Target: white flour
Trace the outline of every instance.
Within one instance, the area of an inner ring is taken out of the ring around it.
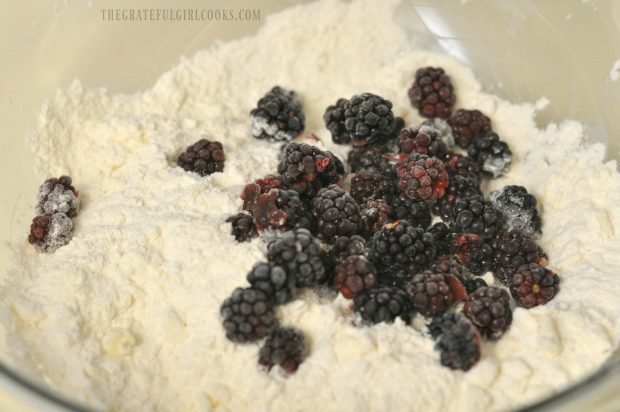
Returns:
[[[618,344],[620,333],[620,177],[613,162],[603,163],[604,147],[584,144],[582,125],[571,121],[538,130],[533,119],[544,104],[512,104],[482,92],[473,74],[450,57],[420,52],[393,21],[394,6],[388,2],[324,2],[292,9],[270,19],[258,35],[197,53],[161,77],[152,89],[135,95],[113,95],[103,89],[86,89],[77,81],[45,104],[31,141],[41,179],[69,173],[81,194],[82,208],[72,242],[52,255],[40,255],[25,242],[16,246],[16,269],[1,291],[2,358],[32,375],[41,376],[54,388],[96,407],[122,410],[347,411],[455,410],[472,411],[507,409],[549,394],[595,370]],[[333,146],[321,119],[325,108],[340,98],[369,90],[394,102],[395,112],[412,124],[421,121],[410,107],[406,93],[418,66],[442,65],[454,80],[459,107],[478,108],[490,116],[497,132],[508,142],[515,156],[510,173],[485,189],[490,190],[508,184],[523,184],[539,198],[544,221],[542,245],[549,255],[550,267],[562,276],[561,293],[551,304],[530,310],[516,309],[512,328],[497,344],[485,344],[480,363],[466,374],[441,367],[431,339],[403,323],[361,328],[352,327],[347,301],[322,302],[310,292],[278,311],[282,323],[300,327],[309,339],[310,355],[295,375],[285,380],[275,371],[267,374],[257,366],[258,345],[239,345],[226,341],[218,312],[221,303],[237,285],[244,285],[246,272],[264,255],[261,239],[239,245],[230,234],[225,218],[241,209],[238,195],[243,184],[276,170],[278,145],[252,139],[248,113],[260,96],[276,84],[298,91],[305,107],[307,133],[314,132],[341,157],[346,149]],[[203,136],[223,142],[227,158],[225,171],[203,179],[174,166],[177,154]]]

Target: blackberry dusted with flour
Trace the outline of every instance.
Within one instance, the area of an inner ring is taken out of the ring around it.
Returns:
[[[506,331],[512,322],[512,312],[510,306],[510,299],[508,293],[503,289],[495,287],[482,287],[469,296],[463,310],[464,314],[473,322],[483,336],[493,340],[499,339]]]
[[[30,233],[28,237],[28,242],[36,247],[40,252],[47,253],[53,253],[59,248],[68,244],[71,240],[73,236],[73,224],[71,219],[63,213],[47,213],[38,216],[33,219],[30,229]]]
[[[310,287],[315,286],[324,281],[327,275],[321,253],[321,246],[307,229],[296,229],[281,234],[281,236],[268,243],[267,250],[267,255],[269,262],[284,268],[295,281],[294,284],[297,287]]]
[[[459,314],[450,319],[446,318],[443,322],[441,332],[436,343],[435,348],[440,354],[440,361],[442,365],[451,369],[467,371],[477,363],[481,355],[481,339],[480,334],[476,328],[465,316]]]
[[[432,206],[432,211],[444,220],[448,222],[453,219],[453,212],[456,201],[460,199],[467,199],[473,197],[482,197],[479,181],[457,175],[450,178],[450,185],[446,188],[446,192],[444,196],[436,201]]]
[[[393,196],[396,189],[393,182],[380,172],[372,170],[364,170],[355,174],[351,180],[350,191],[350,195],[358,202],[362,203],[372,199],[389,199]]]
[[[388,177],[394,175],[395,175],[395,167],[391,163],[389,159],[390,154],[388,146],[365,145],[367,146],[355,146],[349,153],[347,159],[351,172],[356,173],[363,170],[370,170],[377,171]]]
[[[300,197],[299,193],[293,190],[288,190],[272,189],[267,193],[259,195],[253,210],[254,222],[259,231],[264,231],[268,229],[279,230],[287,230],[301,228],[312,230],[313,226],[313,218],[306,205]]]
[[[491,120],[479,110],[458,109],[447,121],[451,127],[455,142],[462,148],[467,149],[470,145],[474,138],[488,134],[492,131],[491,124]]]
[[[342,162],[334,155],[328,151],[323,151],[316,147],[303,143],[290,142],[285,148],[282,159],[278,165],[277,169],[281,176],[282,183],[288,188],[294,190],[307,197],[313,197],[320,189],[338,181],[344,176],[345,171]]]
[[[225,157],[222,144],[216,141],[210,141],[206,139],[202,139],[197,142],[189,146],[177,159],[177,165],[185,170],[199,174],[201,176],[206,176],[218,172],[224,171]]]
[[[402,129],[396,142],[399,152],[409,154],[413,152],[439,158],[443,158],[448,154],[448,150],[444,142],[441,137],[440,131],[432,127],[421,125],[423,126],[413,128],[411,127]]]
[[[392,103],[382,97],[369,93],[363,93],[354,96],[343,104],[344,112],[344,127],[351,139],[351,143],[356,146],[362,146],[368,144],[382,144],[395,137],[404,126],[403,118],[395,117],[392,111]]]
[[[547,257],[545,253],[533,238],[516,229],[512,231],[498,235],[490,243],[493,250],[494,268],[494,274],[503,284],[510,285],[512,275],[517,268],[525,264],[534,263],[545,266],[547,262]]]
[[[347,130],[344,123],[345,119],[345,112],[348,101],[347,99],[341,98],[335,104],[328,107],[323,115],[323,119],[326,127],[330,132],[334,143],[339,144],[351,144],[351,135]]]
[[[364,257],[364,256],[349,256],[344,262],[340,263],[335,266],[334,284],[334,288],[343,295],[346,299],[352,299],[363,290],[373,287],[377,281],[377,271],[373,264]]]
[[[512,161],[512,153],[507,144],[500,140],[499,136],[495,133],[490,133],[485,135],[479,136],[474,139],[468,149],[468,155],[477,161],[482,172],[487,175],[494,178],[504,175],[507,171]]]
[[[437,253],[432,234],[421,229],[413,226],[406,221],[399,221],[386,225],[373,236],[371,243],[370,257],[379,270],[397,278],[407,278],[424,269],[435,259]]]
[[[466,297],[465,291],[459,280],[454,275],[439,273],[434,273],[428,270],[414,275],[412,279],[406,285],[405,289],[411,298],[414,310],[426,317],[431,317],[443,313],[453,304],[457,301]]]
[[[359,205],[350,195],[337,185],[331,185],[326,188],[320,190],[312,202],[312,212],[316,220],[318,237],[323,240],[329,242],[333,241],[337,236],[350,236],[361,233],[363,223],[361,218]]]
[[[62,213],[66,215],[70,218],[76,217],[79,211],[79,194],[72,184],[72,179],[68,176],[62,176],[59,178],[51,178],[46,180],[39,189],[37,199],[36,214],[41,215],[48,213]]]
[[[273,309],[273,303],[263,291],[251,287],[249,288],[236,288],[228,299],[224,301],[220,309],[220,313],[223,319],[223,325],[228,339],[234,342],[244,343],[258,340],[266,336],[273,331],[277,325],[277,321]]]
[[[445,195],[445,191],[449,184],[449,177],[443,162],[436,158],[418,154],[414,152],[407,159],[400,162],[397,170],[399,190],[408,197],[415,200],[421,200],[431,204]]]
[[[503,225],[504,219],[503,215],[488,201],[484,200],[481,196],[469,196],[471,197],[458,198],[454,201],[450,221],[451,230],[456,233],[470,233],[478,235],[484,239],[488,239],[492,238],[499,233]]]
[[[355,311],[360,314],[363,321],[371,324],[375,324],[383,322],[390,323],[399,318],[408,323],[410,321],[413,308],[409,296],[400,288],[393,286],[378,286],[376,287],[362,290],[354,300]]]
[[[409,99],[413,107],[416,108],[421,116],[432,118],[434,117],[449,118],[456,99],[453,86],[450,78],[441,67],[424,67],[417,70],[415,74],[415,80],[408,92]]]
[[[302,133],[304,129],[305,117],[302,106],[296,92],[287,90],[281,87],[277,86],[272,89],[258,101],[257,107],[251,110],[252,134],[256,139],[264,139],[273,142],[284,141],[288,141]]]
[[[369,238],[386,224],[392,220],[393,210],[389,204],[383,199],[371,199],[362,205],[360,209],[360,213],[363,225],[363,229],[362,232],[364,236]]]
[[[425,229],[430,225],[432,219],[430,206],[425,201],[411,199],[403,195],[395,196],[389,203],[391,207],[394,220],[406,221],[413,226]]]
[[[292,300],[295,283],[295,278],[284,267],[273,264],[274,263],[258,262],[247,275],[247,280],[254,289],[262,291],[274,304],[284,304]]]
[[[290,327],[276,328],[269,336],[261,348],[259,354],[259,364],[269,369],[277,365],[289,374],[295,373],[305,359],[308,351],[304,336],[300,330]]]
[[[503,213],[506,218],[505,225],[505,230],[520,230],[531,235],[541,233],[542,221],[537,209],[537,200],[535,196],[529,193],[525,187],[516,185],[504,186],[501,190],[494,191],[490,193],[489,198],[490,203]]]

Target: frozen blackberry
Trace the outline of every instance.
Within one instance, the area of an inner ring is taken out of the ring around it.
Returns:
[[[501,190],[491,192],[489,196],[489,201],[499,210],[503,213],[506,218],[504,229],[509,230],[516,229],[532,235],[536,233],[541,233],[542,222],[537,209],[537,200],[535,196],[528,193],[525,187],[513,185],[503,187]]]
[[[465,266],[473,275],[479,276],[484,274],[485,272],[494,270],[494,251],[490,244],[476,234],[462,233],[454,236],[452,243],[452,251],[458,262]]]
[[[245,213],[239,213],[226,219],[226,222],[231,223],[232,228],[231,233],[235,238],[239,242],[244,242],[252,239],[257,237],[258,233],[257,229],[255,225],[253,216]]]
[[[240,196],[243,201],[243,209],[252,213],[257,204],[258,198],[261,194],[267,193],[272,189],[284,189],[284,186],[280,177],[271,174],[259,179],[258,179],[253,183],[246,185],[242,191]]]
[[[480,288],[489,286],[488,285],[487,283],[484,279],[480,277],[475,277],[477,278],[468,278],[463,281],[463,285],[465,288],[468,295],[473,293]]]
[[[447,311],[443,313],[435,316],[431,320],[427,325],[428,332],[435,341],[444,333],[454,327],[462,315],[451,311]]]
[[[460,282],[455,276],[441,273],[434,273],[427,270],[414,275],[412,279],[406,284],[405,289],[411,298],[414,310],[426,317],[431,317],[444,312],[453,304],[457,301],[466,298],[465,290]]]
[[[290,374],[296,372],[300,365],[305,360],[308,351],[303,333],[295,328],[287,327],[275,329],[266,340],[259,352],[259,364],[270,369],[274,366],[278,365],[286,372]]]
[[[220,313],[223,319],[223,325],[228,339],[232,341],[241,343],[255,341],[264,337],[271,333],[277,325],[277,321],[273,309],[273,303],[264,292],[252,287],[247,288],[236,288],[231,295],[223,303],[220,309]]]
[[[351,136],[347,131],[344,124],[345,118],[345,107],[348,101],[347,99],[340,98],[335,104],[328,107],[323,116],[326,127],[330,132],[334,143],[339,144],[351,144]]]
[[[253,213],[255,224],[259,231],[264,231],[268,229],[279,230],[289,230],[299,228],[305,228],[312,231],[313,225],[313,219],[305,204],[301,199],[298,192],[291,190],[272,189],[268,193],[259,195]]]
[[[224,170],[225,158],[223,148],[221,143],[216,141],[210,141],[206,139],[202,139],[187,147],[185,151],[178,157],[177,162],[178,166],[185,170],[199,174],[201,176],[206,176],[216,172],[221,172]]]
[[[512,231],[500,234],[490,242],[494,258],[494,276],[505,284],[509,286],[511,277],[518,267],[530,263],[535,263],[545,266],[547,261],[546,255],[542,249],[533,238],[518,230],[512,230]]]
[[[432,220],[431,209],[429,205],[425,202],[408,198],[403,195],[396,196],[389,202],[392,209],[393,219],[396,220],[404,220],[414,226],[424,229],[428,228]]]
[[[30,233],[28,237],[28,242],[36,247],[40,252],[47,253],[53,253],[59,248],[68,244],[71,240],[73,235],[72,231],[73,227],[72,221],[68,216],[63,213],[47,213],[38,216],[33,219],[30,229]]]
[[[387,156],[389,155],[389,149],[385,146],[366,145],[368,146],[361,146],[353,147],[348,156],[347,161],[350,167],[352,173],[356,173],[363,170],[372,170],[380,172],[387,176],[394,170],[394,167],[390,165],[390,162]]]
[[[368,323],[375,324],[383,322],[391,323],[399,316],[406,324],[410,321],[413,308],[409,296],[402,289],[392,286],[379,286],[372,288],[364,289],[355,297],[354,302],[355,311],[359,313],[364,321]]]
[[[510,291],[517,304],[526,308],[529,308],[540,305],[544,305],[555,297],[559,291],[559,287],[560,279],[556,273],[535,263],[531,263],[520,266],[511,277],[510,284]]]
[[[446,255],[450,253],[451,244],[452,240],[452,233],[449,228],[448,225],[443,222],[437,222],[431,226],[428,230],[433,235],[437,249],[438,255]]]
[[[459,109],[447,120],[451,128],[456,144],[463,148],[467,149],[473,140],[474,138],[488,134],[492,130],[491,125],[491,121],[488,117],[478,110]]]
[[[389,199],[393,194],[395,190],[394,184],[380,172],[371,170],[362,170],[354,175],[351,180],[350,194],[358,203],[363,203],[371,199]]]
[[[409,158],[399,163],[397,170],[398,181],[398,185],[401,191],[408,197],[415,200],[422,200],[428,203],[433,203],[438,199],[443,197],[448,186],[449,182],[448,174],[442,161],[434,157],[412,153]]]
[[[477,162],[473,158],[456,153],[450,152],[443,160],[450,178],[454,176],[462,176],[479,182],[481,179],[481,173]]]
[[[442,219],[449,222],[452,219],[454,206],[458,199],[465,199],[473,197],[482,197],[482,191],[478,181],[458,175],[450,178],[450,185],[446,188],[446,192],[444,196],[436,201],[432,206],[432,211]]]
[[[312,202],[312,213],[316,219],[318,238],[330,242],[339,236],[351,236],[360,233],[362,229],[362,222],[359,205],[350,195],[337,185],[332,185],[320,190]]]
[[[485,239],[490,239],[500,232],[503,225],[503,216],[489,201],[485,201],[481,196],[471,196],[463,198],[457,197],[452,208],[452,213],[450,221],[451,230],[456,233],[469,233],[476,234]]]
[[[362,237],[358,235],[351,236],[342,236],[338,237],[333,241],[333,245],[329,253],[334,256],[334,259],[338,262],[344,262],[348,257],[358,255],[364,255],[367,253],[366,240]]]
[[[285,268],[271,263],[260,262],[255,264],[247,276],[247,280],[254,289],[262,291],[267,297],[271,301],[276,304],[284,304],[292,300],[293,296],[295,280],[293,276],[289,274]]]
[[[71,218],[77,217],[79,209],[79,194],[72,185],[72,179],[68,176],[62,176],[59,178],[51,178],[46,180],[41,186],[38,193],[36,211],[37,215],[42,215],[48,213],[62,213]]]
[[[485,135],[479,136],[474,139],[467,152],[469,156],[476,160],[482,172],[487,175],[496,178],[506,173],[512,160],[512,153],[507,144],[500,140],[499,136],[495,133],[490,133]]]
[[[421,116],[431,118],[435,117],[448,118],[450,115],[456,99],[450,77],[446,74],[442,68],[425,67],[417,70],[415,74],[415,80],[408,93],[412,106],[418,110]]]
[[[451,327],[447,321],[444,325],[444,329],[437,342],[435,348],[440,354],[440,361],[442,365],[450,368],[450,369],[467,371],[479,361],[481,353],[481,339],[480,334],[476,328],[466,317],[459,314]]]
[[[303,132],[304,128],[305,117],[302,106],[295,92],[277,86],[273,88],[258,101],[257,107],[251,110],[252,134],[256,139],[265,139],[269,141],[289,141]]]
[[[441,139],[448,150],[452,150],[455,148],[455,144],[454,139],[451,128],[447,121],[441,118],[435,117],[436,118],[427,119],[422,122],[419,126],[426,126],[431,127],[438,131]]]
[[[383,199],[373,199],[368,201],[361,206],[360,213],[363,225],[362,233],[365,237],[370,238],[386,224],[392,221],[393,212],[389,204]]]
[[[279,237],[268,243],[267,250],[267,255],[269,262],[285,268],[290,276],[294,278],[296,287],[312,287],[324,281],[327,276],[324,263],[322,258],[320,245],[307,229],[297,229],[285,232]]]
[[[404,120],[393,115],[391,102],[379,96],[369,93],[363,93],[354,96],[343,104],[344,112],[344,127],[346,131],[350,136],[352,144],[356,146],[371,144],[381,144],[396,137],[404,125]]]
[[[295,190],[306,196],[311,197],[315,195],[321,188],[338,181],[344,176],[344,167],[341,161],[329,151],[323,151],[316,147],[302,143],[291,142],[286,147],[282,161],[278,165],[278,171],[281,175],[281,179],[284,185],[289,189]]]
[[[364,256],[350,256],[344,262],[340,263],[335,266],[334,284],[334,288],[343,295],[346,299],[353,299],[358,293],[364,289],[370,288],[375,285],[377,278],[377,271],[373,264],[367,260]]]
[[[426,268],[436,257],[436,248],[432,234],[412,225],[406,221],[398,221],[386,225],[374,235],[371,242],[370,257],[380,272],[384,272],[397,278],[406,278]]]
[[[448,150],[445,144],[441,138],[440,132],[435,128],[428,126],[421,126],[419,127],[402,129],[396,142],[399,152],[409,154],[413,152],[443,159],[447,154]]]
[[[512,321],[512,314],[510,306],[510,298],[506,290],[495,287],[478,288],[473,294],[468,297],[462,312],[473,322],[483,336],[493,340],[498,339],[509,327]]]

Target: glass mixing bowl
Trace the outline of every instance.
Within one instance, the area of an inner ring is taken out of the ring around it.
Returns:
[[[76,2],[46,0],[38,2],[1,2],[0,7],[0,54],[3,62],[0,83],[0,176],[1,183],[0,224],[2,241],[23,241],[25,227],[29,227],[31,210],[30,200],[38,185],[32,170],[34,159],[23,142],[25,134],[35,125],[35,114],[45,99],[77,77],[90,86],[106,86],[113,91],[132,92],[150,87],[159,75],[173,66],[181,55],[189,55],[218,41],[223,41],[254,33],[271,13],[297,3],[293,1],[221,1],[182,0],[172,4],[162,0],[110,0],[103,3],[88,0]],[[606,144],[609,158],[619,159],[620,139],[620,83],[620,67],[616,76],[611,72],[615,62],[620,60],[620,0],[525,1],[460,0],[404,0],[398,13],[399,21],[412,37],[425,38],[430,48],[448,53],[472,68],[487,90],[512,101],[534,101],[544,95],[551,103],[536,119],[540,126],[570,118],[582,121],[593,138]],[[614,352],[606,364],[591,376],[525,409],[533,411],[620,411],[620,356]],[[0,410],[28,411],[33,410],[89,410],[54,392],[48,383],[24,376],[9,367],[11,359],[0,359]],[[128,8],[260,8],[260,20],[237,22],[103,22],[102,9]],[[2,247],[0,251],[0,276],[7,276],[9,249]]]

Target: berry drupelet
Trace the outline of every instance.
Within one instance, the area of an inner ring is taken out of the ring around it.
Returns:
[[[528,308],[540,305],[544,305],[555,297],[559,291],[560,278],[556,273],[535,263],[530,263],[519,267],[510,278],[510,291],[517,304],[523,307]]]
[[[281,367],[286,373],[291,374],[297,371],[301,363],[305,360],[308,352],[303,333],[295,328],[287,327],[282,327],[274,330],[269,336],[259,351],[259,364],[269,369],[277,365]]]
[[[226,219],[226,222],[231,223],[232,228],[231,233],[235,238],[239,242],[243,242],[248,241],[254,238],[258,237],[258,233],[257,229],[255,225],[253,216],[246,213],[237,213],[239,214],[233,215]]]
[[[299,228],[305,228],[312,231],[313,225],[313,219],[305,204],[301,199],[298,192],[291,190],[272,189],[267,193],[259,195],[257,200],[256,205],[252,211],[256,227],[262,232],[268,229],[279,230],[289,230]]]
[[[436,257],[436,247],[434,243],[433,235],[413,226],[406,221],[396,221],[385,226],[373,236],[371,243],[370,257],[380,272],[388,274],[397,278],[406,278],[426,268]]]
[[[458,199],[463,199],[482,196],[482,191],[478,181],[458,175],[450,177],[450,184],[447,188],[444,196],[432,205],[432,211],[442,219],[449,222],[452,218],[454,206]]]
[[[62,213],[66,215],[70,218],[76,217],[79,211],[79,194],[72,185],[72,179],[68,176],[62,176],[59,178],[51,178],[46,180],[41,186],[38,193],[36,211],[37,215],[42,215],[48,213]]]
[[[302,106],[295,92],[277,86],[273,88],[258,101],[257,107],[251,110],[252,134],[256,139],[265,139],[269,141],[288,141],[302,133],[304,129],[305,117]]]
[[[417,70],[415,74],[415,80],[408,93],[412,106],[418,110],[421,116],[431,118],[435,117],[448,118],[450,115],[456,99],[450,77],[446,74],[442,68],[424,67]]]
[[[350,187],[350,194],[357,202],[362,203],[372,199],[387,199],[391,198],[395,191],[395,186],[388,178],[378,171],[368,170],[364,170],[357,173],[352,177]]]
[[[323,116],[326,128],[330,131],[333,142],[337,144],[351,144],[351,136],[347,131],[344,124],[345,118],[345,107],[349,100],[341,98],[337,100],[337,101],[334,105],[328,106]]]
[[[396,142],[399,152],[409,154],[413,152],[443,159],[447,154],[448,150],[445,144],[441,138],[440,132],[434,128],[429,126],[422,126],[415,128],[406,128],[402,129]]]
[[[247,280],[254,289],[262,291],[270,301],[276,304],[284,304],[292,300],[293,296],[295,280],[293,276],[289,274],[285,268],[271,263],[260,262],[255,264],[247,276]]]
[[[408,158],[400,162],[397,169],[398,183],[399,189],[408,197],[415,200],[421,200],[429,203],[433,203],[444,195],[449,183],[449,176],[442,161],[434,157],[412,153]]]
[[[525,264],[534,263],[545,266],[547,262],[546,254],[533,238],[516,229],[512,231],[500,234],[489,242],[493,251],[494,265],[494,276],[506,285],[510,285],[511,277],[517,268]]]
[[[451,250],[458,262],[465,266],[473,275],[479,276],[484,274],[485,272],[494,270],[494,251],[490,244],[475,234],[465,233],[461,233],[455,235],[452,241],[452,245]]]
[[[223,148],[221,143],[216,141],[210,141],[206,139],[202,139],[197,142],[189,146],[177,159],[177,165],[185,170],[199,174],[201,176],[206,176],[216,172],[221,172],[224,170],[225,158]]]
[[[351,139],[351,143],[356,146],[371,144],[382,144],[395,137],[404,126],[404,122],[402,118],[395,117],[392,111],[392,103],[382,97],[369,93],[364,93],[354,96],[343,104],[344,110],[344,127]]]
[[[482,287],[469,296],[463,309],[463,313],[473,322],[483,336],[492,340],[499,339],[506,331],[509,327],[512,321],[512,314],[510,306],[510,298],[506,290],[495,287]]]
[[[47,213],[38,216],[33,219],[30,229],[30,233],[28,237],[28,242],[36,247],[40,252],[47,253],[53,253],[59,248],[68,244],[71,240],[73,235],[72,231],[73,227],[72,221],[68,216],[63,213]]]
[[[426,317],[431,317],[443,313],[453,304],[458,300],[463,300],[466,296],[465,290],[460,282],[455,276],[439,273],[435,273],[428,271],[424,271],[413,276],[413,278],[406,284],[405,289],[411,298],[414,310]]]
[[[506,218],[505,225],[506,230],[516,229],[532,235],[536,233],[541,234],[542,221],[537,209],[537,200],[535,196],[529,193],[525,187],[514,185],[504,186],[501,190],[491,192],[489,196],[489,201],[499,210],[503,213]]]
[[[285,268],[289,275],[294,278],[296,287],[310,287],[315,286],[322,282],[326,279],[326,269],[322,258],[320,245],[308,230],[302,228],[282,233],[281,236],[268,243],[267,248],[267,255],[269,262]]]
[[[312,202],[312,213],[316,220],[317,226],[318,238],[328,242],[332,241],[339,236],[351,236],[360,233],[362,229],[362,222],[359,205],[350,195],[337,185],[332,185],[320,190]]]
[[[503,225],[504,216],[488,201],[486,201],[480,196],[470,196],[463,198],[457,197],[452,207],[452,211],[450,221],[451,230],[456,233],[469,233],[476,234],[485,239],[490,239],[500,232]]]
[[[499,136],[495,133],[488,134],[475,137],[468,149],[468,155],[474,159],[478,164],[483,173],[494,178],[501,176],[506,173],[512,161],[512,153],[507,144],[500,140]]]
[[[411,199],[403,195],[396,196],[389,202],[392,209],[393,220],[405,220],[413,226],[425,229],[429,227],[432,219],[430,206],[426,202]]]
[[[233,291],[232,295],[225,300],[221,306],[220,313],[223,319],[223,325],[228,339],[234,342],[244,343],[258,340],[268,335],[276,327],[277,323],[276,318],[274,314],[272,302],[265,293],[255,288],[237,288]]]
[[[361,206],[360,213],[363,225],[362,233],[365,237],[369,238],[382,228],[383,226],[391,221],[393,214],[392,208],[390,206],[384,199],[373,199],[369,200]]]
[[[281,176],[282,183],[289,189],[295,190],[308,197],[314,196],[321,188],[337,182],[345,175],[344,166],[340,160],[329,151],[323,151],[316,147],[302,143],[290,142],[284,151],[284,155],[277,169]]]
[[[377,271],[373,264],[364,257],[364,256],[349,256],[344,262],[340,263],[335,266],[334,284],[334,288],[347,299],[353,299],[363,290],[374,286],[377,279]]]
[[[364,322],[375,324],[383,322],[392,323],[398,316],[405,322],[409,322],[411,318],[411,314],[413,310],[409,296],[400,288],[392,286],[379,286],[362,290],[354,299],[355,312],[359,312]]]
[[[259,179],[258,179],[253,183],[247,184],[242,191],[240,196],[243,201],[243,210],[252,212],[256,206],[259,195],[267,193],[272,189],[284,189],[284,186],[280,177],[271,174]]]
[[[481,339],[480,334],[474,325],[464,316],[460,314],[453,314],[454,318],[443,322],[441,334],[439,336],[435,348],[440,354],[440,361],[442,365],[451,369],[467,371],[479,361],[481,353]]]
[[[491,121],[488,117],[478,110],[458,109],[447,121],[451,128],[456,144],[465,149],[467,149],[473,140],[476,137],[488,134],[492,131]]]

